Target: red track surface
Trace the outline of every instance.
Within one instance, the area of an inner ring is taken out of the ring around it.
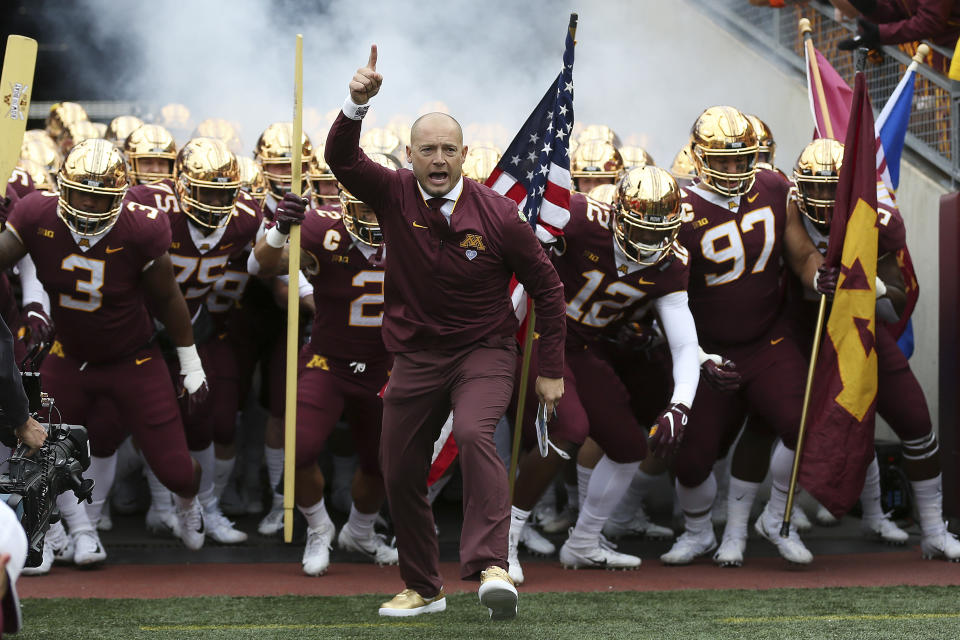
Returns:
[[[656,559],[646,560],[640,570],[628,572],[589,570],[570,571],[561,569],[556,562],[527,562],[524,566],[526,580],[521,591],[600,591],[704,589],[752,589],[906,585],[960,585],[960,565],[939,561],[922,561],[918,549],[899,552],[820,556],[809,567],[795,568],[778,558],[749,559],[744,567],[737,569],[720,569],[705,559],[687,567],[664,567]],[[305,577],[297,563],[221,564],[178,565],[108,565],[100,569],[84,570],[57,567],[47,576],[36,578],[23,577],[18,583],[19,596],[29,598],[74,597],[85,598],[157,598],[217,595],[240,596],[305,595],[348,595],[370,593],[395,593],[403,588],[397,567],[379,568],[371,565],[349,563],[333,564],[325,576],[318,578]],[[443,563],[440,570],[449,580],[446,586],[447,593],[475,591],[477,584],[451,579],[459,573],[454,563]]]

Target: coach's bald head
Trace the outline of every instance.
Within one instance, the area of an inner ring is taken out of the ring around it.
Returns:
[[[426,193],[433,197],[443,196],[455,186],[462,174],[462,166],[468,149],[463,145],[463,135],[461,126],[454,118],[447,114],[433,111],[418,118],[411,127],[411,143],[406,148],[407,158],[419,183]]]

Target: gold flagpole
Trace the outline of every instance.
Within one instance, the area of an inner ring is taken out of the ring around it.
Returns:
[[[296,439],[297,358],[299,315],[300,225],[295,224],[290,226],[289,243],[289,269],[286,350],[286,379],[284,422],[284,494],[283,498],[284,518],[284,542],[292,543],[295,483]],[[292,128],[291,190],[297,195],[301,196],[302,142],[302,55],[303,35],[297,33],[295,51],[295,98]]]
[[[512,505],[513,500],[520,447],[529,373],[534,335],[535,316],[532,301],[528,299],[527,327],[525,336],[518,392],[517,408],[514,426],[514,434],[508,480],[510,501]],[[578,13],[571,13],[568,27],[571,38],[575,43],[578,18]]]

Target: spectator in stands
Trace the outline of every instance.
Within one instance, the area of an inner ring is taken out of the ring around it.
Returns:
[[[831,0],[832,4],[848,17],[857,18],[858,35],[841,41],[838,45],[839,49],[850,50],[860,47],[876,48],[882,45],[891,45],[929,39],[934,44],[951,48],[955,45],[960,34],[960,3],[955,0]]]

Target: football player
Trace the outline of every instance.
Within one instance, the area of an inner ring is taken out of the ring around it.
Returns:
[[[152,184],[132,187],[128,198],[163,211],[169,219],[172,236],[169,254],[194,327],[194,334],[206,372],[212,383],[206,402],[183,415],[191,455],[199,462],[203,472],[198,498],[203,507],[208,536],[219,543],[239,543],[248,539],[221,512],[214,482],[218,476],[225,480],[232,470],[236,414],[240,406],[238,371],[234,350],[228,340],[227,327],[228,314],[242,295],[249,278],[246,268],[246,251],[252,243],[260,226],[261,216],[259,205],[248,193],[240,189],[240,175],[237,160],[222,141],[211,138],[194,138],[184,145],[177,155],[174,182],[168,179]],[[171,521],[163,512],[167,504],[150,505],[154,513],[151,520]],[[229,453],[215,456],[214,443]]]
[[[179,393],[185,402],[199,402],[207,391],[206,380],[196,348],[184,299],[175,282],[169,253],[171,227],[159,210],[125,199],[128,183],[125,162],[119,150],[106,140],[96,139],[77,144],[66,158],[58,175],[59,193],[32,192],[17,204],[0,236],[0,269],[6,268],[28,253],[35,259],[39,279],[50,296],[52,316],[58,327],[57,338],[41,367],[45,386],[64,420],[88,427],[92,456],[89,474],[96,482],[93,499],[81,521],[68,522],[76,546],[75,561],[80,565],[102,561],[107,556],[90,521],[97,521],[113,480],[117,448],[129,431],[165,485],[176,494],[176,515],[181,539],[189,549],[201,548],[205,532],[200,504],[196,498],[201,468],[189,457],[173,386],[157,345],[147,304],[166,327],[180,360]]]
[[[703,348],[734,362],[743,380],[738,392],[724,393],[705,386],[695,398],[686,435],[674,461],[677,495],[684,514],[685,531],[660,561],[669,564],[686,564],[718,547],[710,517],[718,486],[711,469],[734,439],[748,413],[759,415],[776,430],[784,444],[775,453],[772,465],[773,486],[770,503],[755,525],[758,533],[775,544],[780,554],[790,562],[805,564],[813,559],[794,529],[786,539],[779,535],[792,466],[792,451],[799,426],[806,362],[790,330],[781,302],[781,263],[785,261],[809,288],[823,260],[805,232],[798,214],[785,206],[790,183],[774,171],[756,171],[758,139],[748,119],[734,107],[720,106],[706,109],[692,126],[691,151],[699,180],[684,192],[684,222],[678,239],[690,252],[690,305]],[[747,532],[732,530],[728,521],[728,532],[738,534],[725,539],[716,561],[729,550],[743,552]],[[732,500],[754,482],[732,476],[729,491]]]
[[[896,343],[898,328],[903,326],[901,320],[909,313],[906,282],[899,263],[906,246],[906,234],[902,216],[891,199],[878,194],[878,218],[879,240],[876,291],[876,330],[878,365],[877,415],[883,417],[901,440],[903,448],[903,469],[911,483],[922,533],[921,550],[924,558],[940,558],[955,562],[960,561],[960,541],[947,530],[942,511],[942,478],[938,444],[923,392],[904,355]],[[820,252],[826,252],[829,241],[829,231],[843,156],[843,145],[835,140],[823,138],[811,142],[800,154],[794,172],[795,185],[788,207],[799,209],[807,232]],[[895,525],[882,511],[878,460],[874,457],[867,469],[861,500],[863,511],[861,527],[865,535],[895,544],[905,544],[908,534]],[[816,301],[796,296],[794,309],[798,333],[811,342],[816,318]],[[742,437],[751,437],[753,430],[748,428]],[[751,423],[750,427],[763,427]]]
[[[532,406],[523,427],[528,450],[520,463],[511,517],[508,560],[510,576],[518,583],[524,580],[517,556],[519,539],[533,506],[566,457],[589,435],[605,452],[592,473],[578,519],[559,553],[564,567],[637,568],[641,559],[617,552],[601,544],[601,530],[647,454],[647,429],[636,421],[628,391],[615,372],[602,338],[604,330],[630,314],[641,304],[652,300],[661,318],[673,356],[674,391],[668,406],[660,414],[650,442],[653,454],[667,458],[680,442],[700,377],[696,331],[687,303],[688,254],[675,240],[680,224],[681,189],[665,170],[647,166],[629,171],[620,181],[613,210],[573,192],[569,219],[549,223],[564,232],[554,247],[553,262],[564,285],[567,301],[567,326],[565,392],[555,418],[548,417],[549,439],[545,458],[537,451]]]
[[[296,504],[308,523],[307,540],[302,562],[303,571],[311,576],[323,575],[329,566],[329,551],[335,531],[323,500],[324,478],[317,461],[341,414],[348,420],[360,464],[353,483],[353,502],[348,520],[337,537],[339,548],[359,553],[379,565],[398,564],[398,551],[374,531],[374,523],[386,496],[378,458],[383,403],[378,394],[387,381],[392,360],[383,343],[380,331],[383,315],[384,247],[379,224],[372,210],[343,189],[341,193],[342,207],[310,208],[303,219],[301,236],[302,266],[314,286],[315,312],[310,340],[301,353],[298,366],[296,464]],[[282,257],[289,227],[307,203],[288,193],[277,208],[277,223],[257,245],[248,264],[251,271],[274,275],[284,268]],[[393,170],[400,167],[391,156],[371,152],[368,157]]]
[[[171,133],[161,125],[147,124],[135,129],[120,143],[130,166],[129,176],[133,185],[156,183],[165,180],[174,180],[174,163],[177,156],[176,143]]]

